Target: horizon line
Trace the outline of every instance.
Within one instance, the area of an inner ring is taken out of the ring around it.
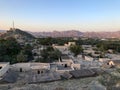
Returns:
[[[120,30],[113,30],[107,31],[103,30],[95,31],[91,30],[93,31],[89,31],[85,30],[87,31],[82,30],[84,31],[75,29],[63,30],[55,30],[45,31],[47,30],[43,31],[37,31],[25,30],[18,28],[15,29],[19,29],[23,31],[32,32],[56,32],[54,31],[59,32],[69,31],[73,31],[86,32],[119,32]],[[3,29],[5,30],[1,29],[0,30],[7,31],[11,29]]]

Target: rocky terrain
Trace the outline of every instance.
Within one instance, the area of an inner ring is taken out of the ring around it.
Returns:
[[[74,79],[62,80],[51,82],[38,83],[30,84],[26,83],[25,79],[23,78],[25,74],[21,73],[19,73],[19,77],[17,78],[17,82],[13,83],[5,83],[5,82],[0,84],[0,90],[120,90],[120,74],[119,70],[109,69],[111,70],[106,70],[106,73],[100,75],[96,77],[80,78]]]
[[[100,84],[96,81],[97,77],[89,77],[91,78],[77,79],[68,80],[58,81],[46,83],[32,84],[27,84],[18,82],[14,84],[1,84],[0,86],[0,90],[96,90],[95,87],[102,88],[99,90],[105,90],[105,87]]]

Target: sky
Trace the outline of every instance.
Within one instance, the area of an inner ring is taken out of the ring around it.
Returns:
[[[19,28],[23,30],[39,32],[40,31],[55,31],[74,30],[78,30],[83,32],[90,31],[116,31],[120,30],[120,0],[0,0],[0,30],[8,30],[11,26],[12,28],[12,23],[14,20],[15,26],[15,28]]]

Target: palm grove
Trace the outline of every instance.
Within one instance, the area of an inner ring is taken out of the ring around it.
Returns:
[[[39,38],[35,40],[37,40],[37,44],[46,46],[47,48],[42,50],[41,53],[41,58],[39,58],[35,61],[42,62],[52,62],[59,59],[57,58],[60,58],[61,54],[62,53],[58,50],[53,48],[52,45],[53,44],[63,45],[64,44],[70,41],[72,41],[76,42],[77,45],[73,45],[69,47],[69,49],[74,55],[75,56],[76,56],[81,53],[83,53],[83,50],[81,46],[82,45],[86,44],[87,45],[93,45],[97,46],[98,49],[96,49],[102,52],[106,52],[109,48],[110,49],[114,50],[114,52],[119,53],[120,51],[120,41],[102,41],[99,39],[91,39],[89,38],[85,40],[82,40],[80,37],[78,40],[74,40],[71,38],[52,38],[48,37],[50,38]],[[9,37],[10,38],[0,39],[0,62],[8,62],[13,63],[22,62],[26,62],[30,61],[34,59],[33,56],[32,49],[33,51],[34,46],[29,45],[31,44],[27,44],[23,46],[21,46],[16,40],[16,39]]]
[[[31,54],[32,56],[31,48],[32,50],[31,46],[27,45],[23,46],[25,47],[21,47],[21,45],[16,41],[17,40],[11,37],[8,38],[4,39],[1,39],[0,42],[0,61],[3,62],[11,62],[9,63],[23,62],[23,61],[26,62],[31,59]]]

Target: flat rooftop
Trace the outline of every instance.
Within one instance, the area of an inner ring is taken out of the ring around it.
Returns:
[[[70,57],[66,54],[62,54],[61,57],[63,59],[70,59]]]
[[[68,67],[61,66],[57,66],[58,70],[72,70],[72,68],[68,66]]]

